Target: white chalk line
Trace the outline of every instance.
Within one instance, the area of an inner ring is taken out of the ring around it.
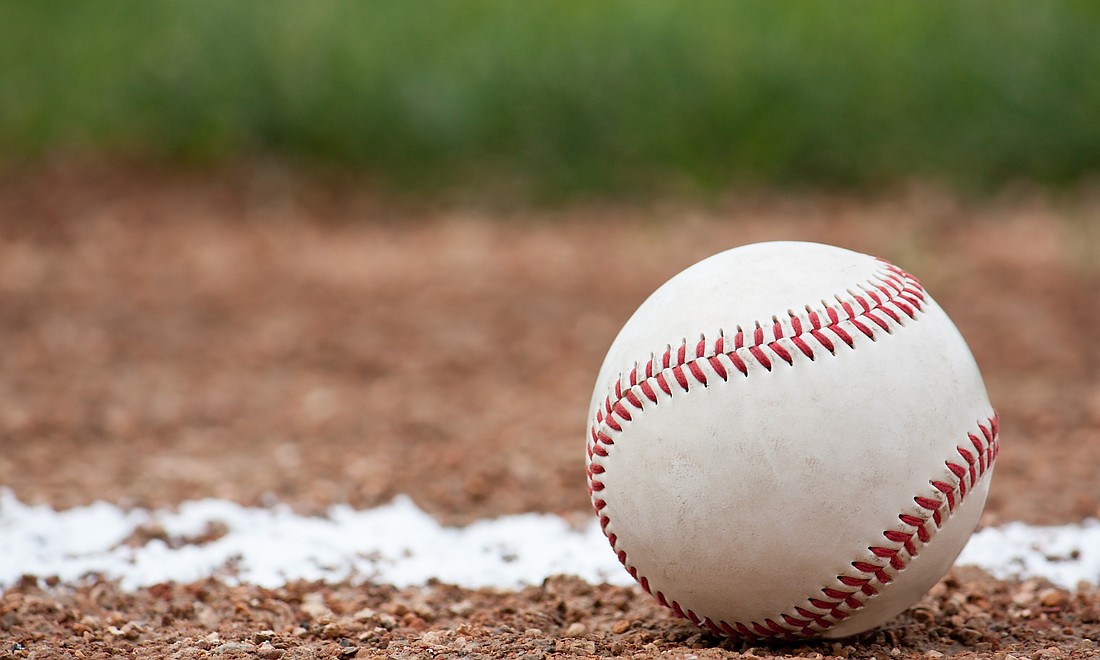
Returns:
[[[184,583],[215,576],[230,582],[276,587],[294,580],[371,581],[402,586],[425,584],[430,578],[470,588],[488,587],[515,588],[539,583],[554,574],[574,575],[594,583],[631,584],[632,580],[620,566],[594,520],[578,530],[556,515],[531,513],[485,520],[463,527],[443,526],[404,496],[369,511],[333,505],[324,517],[300,516],[284,505],[256,509],[223,500],[208,499],[186,502],[170,510],[123,509],[105,502],[58,511],[47,506],[22,504],[9,489],[0,489],[0,590],[26,575],[58,577],[64,583],[77,583],[93,575],[118,580],[125,590],[170,581]],[[957,563],[978,565],[1000,579],[1042,577],[1071,590],[1082,581],[1100,585],[1100,521],[1089,519],[1078,525],[1042,527],[1013,523],[976,532]],[[213,523],[225,533],[205,543],[171,543],[171,539],[199,538]],[[141,544],[124,543],[142,529],[161,529],[170,542],[161,538],[143,539]]]

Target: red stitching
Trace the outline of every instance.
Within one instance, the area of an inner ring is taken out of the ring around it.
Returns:
[[[685,375],[684,375],[682,366],[679,365],[672,368],[671,371],[676,381],[685,392],[689,391],[689,386]]]
[[[699,365],[699,361],[692,361],[688,363],[689,370],[699,383],[705,386],[707,385],[707,380],[705,375]]]
[[[727,355],[731,360],[736,368],[745,376],[748,376],[748,371],[747,366],[737,353],[728,353]]]
[[[936,500],[928,498],[919,497],[915,497],[914,500],[918,505],[925,509],[932,511],[936,511],[939,509],[940,503]]]
[[[867,337],[873,340],[874,338],[874,334],[872,330],[867,326],[859,321],[858,319],[852,318],[851,321],[855,327]]]
[[[784,361],[789,365],[793,365],[793,359],[790,353],[781,345],[776,341],[767,345],[769,349],[775,353]]]
[[[707,359],[712,368],[723,381],[727,380],[728,376],[725,368],[720,359],[716,356],[713,356]]]
[[[873,575],[876,580],[882,584],[887,584],[892,581],[892,577],[887,573],[883,567],[867,562],[861,562],[857,561],[850,564],[859,572]]]
[[[673,395],[664,371],[669,371],[684,393],[691,389],[684,370],[685,366],[699,384],[707,385],[703,361],[724,381],[729,378],[723,356],[746,378],[750,373],[744,355],[770,371],[774,366],[765,349],[792,366],[795,355],[779,342],[789,340],[803,356],[813,361],[816,355],[806,340],[807,334],[833,355],[836,347],[823,332],[826,328],[852,349],[855,339],[840,325],[846,322],[872,341],[877,328],[890,334],[893,328],[879,313],[901,326],[901,317],[892,306],[913,320],[925,301],[924,289],[914,277],[880,259],[879,283],[864,287],[864,295],[848,293],[859,307],[837,298],[846,318],[822,300],[829,323],[822,323],[821,314],[807,306],[808,331],[799,315],[789,312],[792,334],[785,336],[782,324],[773,316],[772,341],[766,343],[761,323],[754,324],[752,345],[745,347],[745,332],[738,326],[731,349],[721,333],[708,353],[705,337],[696,344],[694,360],[687,360],[687,341],[680,343],[674,362],[670,345],[660,357],[645,363],[643,380],[637,366],[625,376],[629,385],[624,393],[621,377],[613,387],[615,402],[610,395],[596,410],[587,449],[589,459],[586,471],[589,491],[601,525],[620,562],[645,591],[653,595],[661,605],[702,628],[740,640],[767,638],[796,639],[814,636],[850,616],[893,580],[892,571],[901,571],[932,537],[928,523],[941,527],[945,516],[949,517],[981,477],[992,468],[999,451],[999,420],[996,414],[978,425],[978,433],[966,434],[971,449],[960,445],[955,448],[963,464],[946,460],[943,480],[931,480],[929,492],[912,498],[927,518],[901,512],[897,518],[908,530],[885,530],[882,535],[890,544],[868,547],[869,558],[851,562],[854,573],[834,577],[852,592],[825,586],[819,590],[828,600],[809,595],[803,604],[759,622],[728,622],[699,616],[662,592],[653,592],[647,578],[631,565],[625,550],[617,548],[617,535],[606,531],[611,518],[603,513],[607,502],[594,494],[605,488],[598,476],[605,472],[604,466],[592,462],[593,457],[606,457],[615,439],[596,427],[603,425],[619,434],[623,429],[616,417],[626,422],[633,421],[622,401],[641,411],[645,403],[634,391],[635,387],[653,405],[659,401],[653,383],[667,396]],[[658,362],[660,371],[654,375],[654,364]]]
[[[724,633],[723,629],[713,622],[709,617],[704,617],[704,624],[706,628],[716,635],[721,635]]]
[[[833,343],[819,330],[815,329],[811,331],[811,336],[815,339],[831,354],[835,354],[835,349]]]
[[[758,344],[749,348],[750,353],[762,367],[770,371],[772,367],[771,362]]]
[[[791,338],[791,340],[799,350],[811,360],[814,360],[814,355],[811,348],[809,346],[802,338],[797,336]]]
[[[842,341],[852,348],[854,348],[854,342],[851,336],[842,328],[836,325],[831,325],[828,329],[838,336]]]
[[[900,316],[886,305],[881,305],[878,309],[884,313],[892,319],[896,323],[900,324],[901,322]]]
[[[889,325],[883,320],[874,314],[874,310],[868,310],[862,317],[869,319],[877,325],[882,329],[887,332],[891,332]]]
[[[859,578],[851,576],[841,575],[843,576],[837,576],[838,581],[847,586],[858,588],[862,593],[868,596],[872,596],[878,593],[876,589],[870,585],[870,579],[866,578]]]

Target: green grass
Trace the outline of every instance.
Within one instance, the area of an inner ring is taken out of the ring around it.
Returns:
[[[55,151],[88,150],[205,162],[262,154],[356,168],[418,191],[511,182],[541,194],[635,192],[664,187],[715,190],[734,182],[866,186],[914,177],[984,188],[1018,178],[1065,184],[1097,172],[1100,151],[1100,4],[1085,2],[966,1],[758,2],[522,2],[213,0],[64,2],[0,0],[0,159],[21,159]]]

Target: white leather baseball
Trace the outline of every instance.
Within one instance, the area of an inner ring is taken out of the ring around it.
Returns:
[[[672,278],[639,307],[612,344],[598,376],[590,410],[586,467],[593,504],[615,553],[643,588],[679,615],[715,632],[737,638],[844,637],[881,625],[914,603],[947,572],[978,522],[998,451],[997,421],[972,353],[951,321],[913,277],[882,259],[815,243],[775,242],[743,246],[705,259]]]

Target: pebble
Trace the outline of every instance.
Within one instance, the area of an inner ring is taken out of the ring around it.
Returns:
[[[1058,589],[1048,588],[1039,592],[1038,596],[1040,604],[1045,607],[1057,607],[1065,604],[1066,600],[1066,594]]]
[[[301,611],[312,619],[319,619],[332,616],[331,611],[324,602],[323,595],[319,593],[311,593],[306,594],[300,607]]]
[[[583,636],[587,631],[586,626],[580,622],[574,622],[567,627],[563,632],[563,636],[568,637],[576,637]]]
[[[246,642],[227,642],[220,645],[213,650],[213,654],[242,653],[250,653],[255,650],[255,646],[253,644]]]
[[[273,646],[270,641],[264,641],[257,649],[256,651],[258,655],[266,660],[276,660],[284,655],[284,651],[282,649],[278,649]]]
[[[380,627],[386,630],[393,630],[397,625],[397,619],[393,616],[387,613],[378,614],[378,622]]]

